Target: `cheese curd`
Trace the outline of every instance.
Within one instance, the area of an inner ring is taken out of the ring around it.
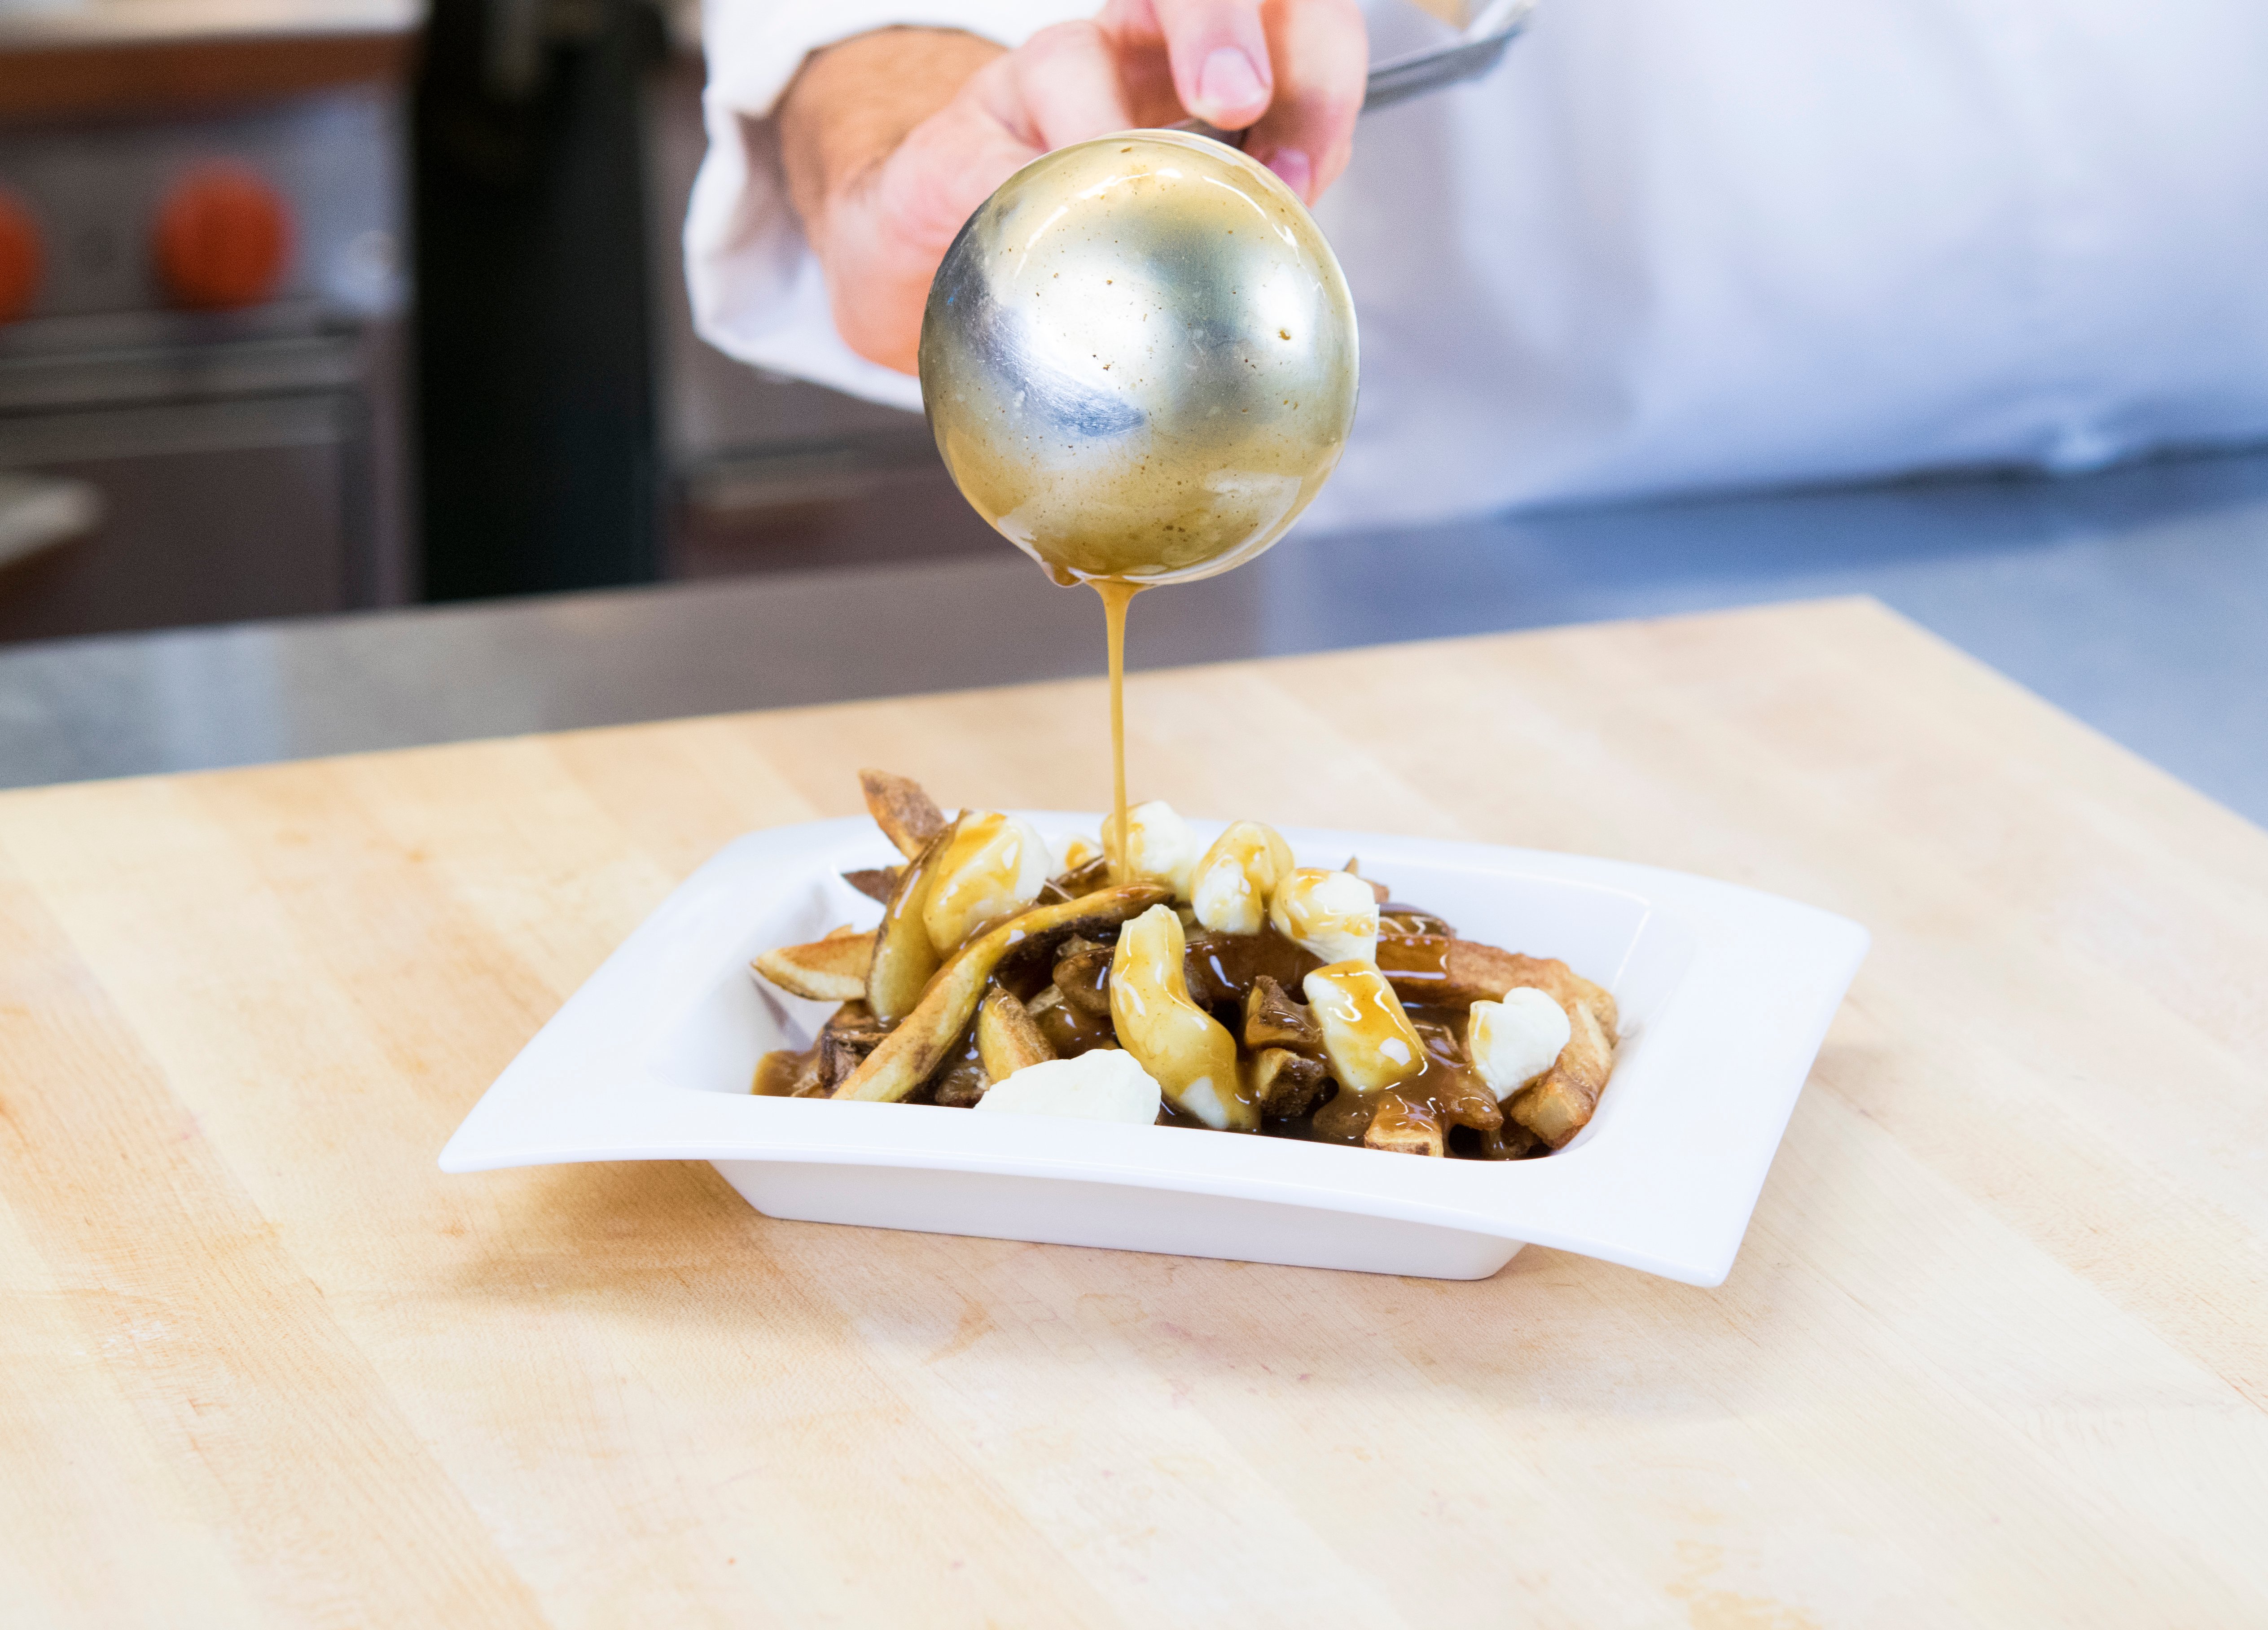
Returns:
[[[1146,1125],[1156,1121],[1162,1100],[1160,1085],[1130,1054],[1120,1048],[1095,1048],[1071,1059],[1054,1060],[1026,1066],[991,1085],[973,1106],[979,1111],[1053,1116]]]
[[[1302,987],[1322,1036],[1332,1074],[1346,1090],[1364,1096],[1412,1080],[1426,1068],[1424,1046],[1386,977],[1373,965],[1349,960],[1309,972]]]
[[[1197,921],[1208,930],[1247,935],[1259,932],[1266,921],[1269,900],[1278,882],[1295,867],[1292,848],[1274,829],[1263,823],[1241,819],[1226,828],[1197,862],[1191,874],[1190,899]]]
[[[1048,839],[1051,877],[1061,877],[1086,864],[1101,853],[1097,844],[1080,833],[1057,833]]]
[[[967,815],[940,857],[923,913],[923,924],[939,955],[949,952],[976,933],[1031,906],[1050,874],[1052,857],[1044,838],[1026,821],[997,812]]]
[[[1572,1037],[1572,1022],[1558,1002],[1543,990],[1523,988],[1508,991],[1501,1002],[1478,1001],[1470,1005],[1466,1038],[1467,1053],[1478,1074],[1501,1102],[1552,1068]]]
[[[1270,901],[1269,920],[1278,931],[1329,963],[1349,961],[1375,963],[1381,919],[1374,892],[1367,883],[1349,872],[1303,868],[1292,870],[1276,886]]]
[[[1197,838],[1185,821],[1166,801],[1153,800],[1131,807],[1128,811],[1129,832],[1124,851],[1125,876],[1119,882],[1154,881],[1173,887],[1177,901],[1189,900],[1191,873],[1201,854]],[[1106,819],[1103,833],[1106,849],[1109,846],[1116,818]]]
[[[1260,1117],[1242,1089],[1237,1043],[1227,1029],[1189,997],[1185,974],[1186,939],[1179,919],[1171,908],[1157,904],[1123,928],[1114,951],[1108,989],[1113,1029],[1118,1039],[1160,1083],[1164,1094],[1177,1107],[1215,1128],[1257,1129]]]

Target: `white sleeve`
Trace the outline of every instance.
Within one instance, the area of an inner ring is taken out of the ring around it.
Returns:
[[[684,235],[685,259],[695,325],[702,338],[738,359],[904,408],[919,410],[917,380],[859,356],[845,345],[835,329],[820,271],[787,196],[772,114],[777,100],[808,53],[860,33],[895,25],[959,29],[1014,47],[1045,26],[1092,14],[1098,0],[711,0],[703,11],[709,78],[703,99],[709,147],[691,194]]]

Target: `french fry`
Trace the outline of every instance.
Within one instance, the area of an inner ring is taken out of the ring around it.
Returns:
[[[1012,957],[1050,949],[1056,941],[1082,929],[1123,922],[1170,897],[1170,890],[1160,885],[1139,884],[1105,889],[1068,902],[1039,906],[968,943],[938,972],[915,1007],[832,1096],[845,1100],[900,1102],[925,1081],[968,1026],[992,976]]]
[[[939,828],[918,854],[902,870],[879,930],[863,995],[876,1018],[890,1024],[911,1011],[940,962],[924,924],[925,906],[938,863],[957,827],[957,823]]]
[[[1563,961],[1524,956],[1476,942],[1436,936],[1399,936],[1384,934],[1378,942],[1377,964],[1405,1002],[1432,1006],[1465,1008],[1478,1000],[1500,1000],[1508,989],[1525,987],[1542,989],[1571,1010],[1579,1003],[1590,1006],[1609,1035],[1618,1027],[1614,997],[1601,987],[1572,973]]]
[[[1556,1064],[1539,1079],[1516,1094],[1505,1107],[1512,1119],[1525,1127],[1554,1150],[1565,1146],[1590,1120],[1612,1070],[1613,1046],[1608,1032],[1591,1005],[1587,1002],[1568,1007],[1572,1033]]]
[[[1003,1080],[1019,1069],[1058,1057],[1057,1051],[1046,1039],[1024,1006],[1011,992],[996,983],[986,990],[976,1020],[976,1043],[986,1074],[992,1082]]]
[[[1398,1092],[1388,1091],[1381,1095],[1375,1112],[1362,1139],[1365,1148],[1430,1157],[1446,1156],[1446,1135],[1442,1122],[1429,1105],[1410,1100]]]
[[[909,778],[872,768],[859,771],[860,784],[868,811],[881,830],[909,860],[916,858],[946,824],[944,815],[920,784]]]
[[[818,942],[770,950],[755,958],[751,966],[756,973],[791,995],[814,1000],[848,1002],[864,998],[875,951],[876,934],[839,929]]]

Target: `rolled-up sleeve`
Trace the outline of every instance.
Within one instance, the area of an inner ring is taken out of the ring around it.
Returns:
[[[1093,13],[1094,0],[710,0],[703,22],[709,77],[703,103],[709,147],[692,192],[683,238],[687,273],[696,329],[706,341],[740,360],[902,408],[919,409],[918,381],[859,356],[843,342],[834,327],[822,277],[788,198],[773,115],[779,99],[808,53],[858,34],[894,25],[960,29],[1012,47],[1051,24]]]

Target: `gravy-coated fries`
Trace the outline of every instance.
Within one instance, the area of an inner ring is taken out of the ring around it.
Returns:
[[[753,1083],[757,1094],[917,1103],[1255,1132],[1425,1156],[1508,1160],[1547,1154],[1571,1141],[1594,1112],[1613,1066],[1618,1018],[1611,995],[1565,966],[1465,940],[1432,912],[1395,902],[1351,860],[1340,871],[1296,866],[1282,836],[1259,822],[1237,821],[1203,853],[1171,807],[1154,802],[1130,811],[1126,876],[1115,878],[1095,845],[1076,837],[1059,848],[1019,819],[971,810],[948,819],[911,780],[870,770],[861,775],[869,809],[905,862],[846,876],[854,888],[886,902],[880,927],[767,951],[752,964],[756,973],[789,994],[840,1003],[809,1050],[764,1054]]]

